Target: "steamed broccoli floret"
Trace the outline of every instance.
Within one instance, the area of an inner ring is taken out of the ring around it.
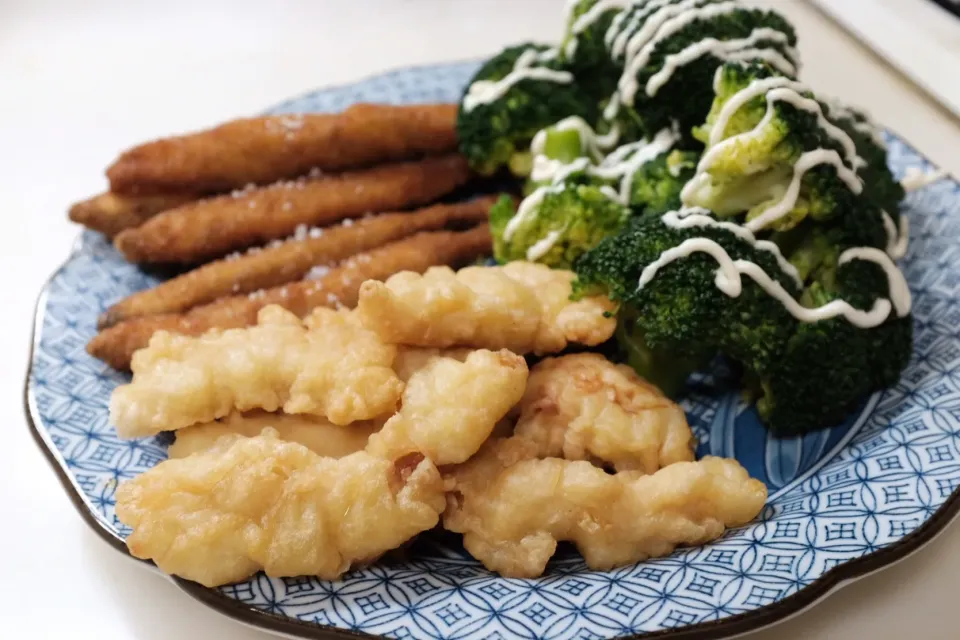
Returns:
[[[683,187],[693,176],[699,154],[687,151],[675,150],[658,155],[651,161],[640,166],[631,179],[631,192],[630,205],[646,215],[662,214],[680,208],[680,194]]]
[[[612,60],[605,41],[605,37],[612,23],[623,8],[614,4],[605,9],[601,13],[586,24],[583,19],[598,4],[600,0],[578,0],[570,7],[564,35],[560,49],[563,58],[589,93],[597,101],[607,98],[614,92],[622,68]]]
[[[796,282],[782,271],[773,253],[756,247],[727,230],[710,226],[678,229],[667,226],[659,216],[633,219],[621,233],[602,242],[576,262],[575,294],[603,292],[622,305],[623,313],[635,313],[633,327],[627,327],[624,336],[633,337],[634,344],[624,344],[626,351],[636,350],[639,343],[662,357],[647,357],[649,369],[639,372],[657,382],[660,370],[673,371],[676,357],[691,362],[700,362],[722,352],[753,370],[765,371],[776,358],[797,323],[783,306],[746,275],[742,277],[743,290],[738,297],[728,296],[715,285],[718,262],[708,253],[695,252],[667,264],[641,289],[638,285],[643,270],[664,252],[677,247],[686,240],[701,237],[716,241],[734,260],[743,259],[756,263],[793,295],[800,294]]]
[[[791,100],[779,98],[768,105],[768,91],[753,98],[736,111],[718,137],[723,148],[708,146],[700,173],[684,195],[684,205],[707,207],[725,217],[745,213],[748,222],[783,200],[797,171],[796,164],[804,153],[817,150],[835,152],[849,172],[856,169],[843,144],[820,123],[824,116],[815,109],[798,108]],[[859,205],[858,195],[833,164],[824,162],[814,165],[802,174],[799,192],[791,209],[766,228],[782,231],[792,228],[808,217],[820,221],[828,220]],[[717,97],[705,124],[696,130],[696,136],[708,142],[714,127],[723,125],[718,120],[719,113],[730,99],[753,82],[778,76],[773,69],[763,64],[727,64],[722,67],[717,84]],[[799,100],[815,100],[808,91],[799,94]],[[773,87],[770,91],[786,91]]]
[[[800,323],[778,359],[761,379],[761,395],[756,404],[760,415],[776,434],[787,436],[838,423],[872,391],[895,384],[909,360],[912,348],[912,321],[910,316],[899,318],[892,314],[882,326],[868,329],[858,328],[842,317],[811,323]],[[870,262],[855,260],[837,267],[835,260],[826,259],[814,275],[815,279],[805,290],[803,301],[807,306],[820,306],[841,298],[858,309],[869,310],[878,297],[889,297],[887,278],[879,266]]]
[[[462,101],[457,120],[457,128],[460,150],[479,174],[490,175],[506,165],[517,175],[526,175],[530,168],[529,144],[536,133],[568,116],[577,115],[589,122],[595,121],[597,114],[597,104],[583,91],[578,82],[556,82],[527,77],[513,85],[501,96],[492,102],[479,104],[468,110]],[[513,71],[519,57],[531,48],[541,52],[548,50],[542,45],[524,44],[508,48],[486,62],[470,81],[499,81]],[[563,71],[563,66],[552,56],[535,61],[535,66]]]
[[[625,223],[630,214],[630,210],[591,185],[564,184],[546,188],[532,196],[532,205],[521,214],[516,212],[510,197],[501,197],[491,210],[490,217],[491,230],[494,240],[494,257],[501,263],[517,260],[529,260],[543,263],[555,268],[569,268],[578,256],[597,245],[602,239],[617,232]],[[524,216],[509,230],[508,223],[517,215]]]
[[[715,72],[727,56],[740,56],[745,49],[765,49],[771,57],[776,55],[780,72],[793,75],[800,64],[795,50],[796,34],[791,24],[778,12],[745,7],[727,12],[721,12],[693,20],[659,41],[649,53],[645,63],[627,85],[620,83],[621,96],[630,107],[622,106],[616,122],[628,136],[640,137],[652,135],[675,120],[679,121],[682,133],[687,137],[692,127],[702,123],[710,109],[714,97],[712,88]],[[669,76],[661,72],[673,57],[701,42],[740,40],[749,39],[759,29],[767,29],[784,35],[755,39],[751,44],[724,51],[722,43],[676,67]],[[646,18],[657,13],[643,3],[636,3],[624,12],[623,24],[630,25],[630,35],[648,27]],[[620,65],[629,65],[631,61],[620,59]],[[634,16],[643,16],[637,21]]]

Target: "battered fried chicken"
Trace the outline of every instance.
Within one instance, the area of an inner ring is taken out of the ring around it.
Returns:
[[[234,411],[257,409],[324,416],[334,424],[345,425],[353,421],[372,419],[395,410],[404,385],[391,369],[397,347],[382,343],[374,333],[363,328],[349,312],[318,308],[305,324],[297,316],[275,305],[261,309],[257,326],[245,329],[215,330],[196,338],[161,332],[153,336],[148,347],[133,354],[133,381],[114,390],[110,403],[110,415],[120,437],[136,438],[221,418]]]
[[[235,120],[211,129],[142,144],[123,153],[107,170],[112,190],[119,193],[163,193],[175,191],[226,191],[252,183],[263,184],[304,174],[313,169],[339,170],[451,151],[456,147],[455,125],[457,106],[452,104],[426,104],[399,106],[376,104],[357,104],[338,114],[287,114]]]
[[[426,204],[452,191],[466,182],[470,174],[466,161],[460,155],[448,155],[412,162],[385,165],[358,171],[280,183],[190,203],[155,216],[137,228],[123,231],[115,239],[115,246],[130,262],[192,263],[222,256],[231,251],[261,244],[293,234],[299,225],[321,226],[373,212],[397,210]]]
[[[87,346],[87,352],[119,370],[128,370],[134,351],[146,347],[152,335],[161,330],[184,335],[198,336],[211,329],[224,329],[245,327],[256,323],[258,312],[267,305],[277,304],[302,317],[317,307],[356,306],[360,284],[369,279],[382,279],[403,270],[422,271],[436,264],[463,264],[489,252],[491,240],[487,224],[465,232],[424,232],[371,251],[354,256],[318,279],[302,281],[250,294],[221,299],[195,308],[183,314],[167,314],[135,318],[117,324],[98,333]]]
[[[454,358],[439,356],[433,358],[411,375],[403,393],[400,411],[386,422],[382,430],[370,436],[367,451],[374,455],[394,459],[413,452],[420,452],[439,465],[462,463],[479,450],[499,421],[523,395],[528,373],[526,363],[522,357],[505,350],[497,352],[480,350],[471,352],[462,362]]]
[[[403,272],[392,276],[384,282],[366,281],[360,289],[358,312],[364,324],[388,342],[413,346],[436,347],[464,346],[493,349],[505,348],[517,353],[556,353],[572,342],[593,346],[610,338],[615,328],[614,305],[605,295],[574,302],[569,300],[574,273],[531,263],[511,263],[503,267],[468,267],[456,272],[447,267],[433,267],[422,274]]]
[[[212,262],[167,281],[153,288],[135,293],[110,307],[100,320],[100,327],[104,328],[133,317],[180,312],[223,297],[281,285],[301,279],[316,265],[332,265],[351,256],[426,230],[432,230],[459,223],[471,226],[485,221],[494,197],[485,197],[462,203],[436,205],[412,212],[384,214],[362,219],[350,225],[309,229],[304,227],[290,240],[236,256]]]
[[[611,475],[587,462],[556,459],[533,459],[537,447],[521,438],[490,442],[480,453],[447,477],[449,491],[443,520],[445,529],[464,534],[464,547],[487,567],[506,577],[531,578],[542,574],[559,541],[574,542],[590,568],[601,571],[671,553],[677,546],[703,544],[720,536],[727,527],[743,525],[758,515],[766,500],[766,485],[750,478],[737,461],[710,457],[697,462],[679,462],[663,468],[651,476],[629,471]]]
[[[201,196],[190,194],[174,194],[147,196],[126,196],[110,192],[106,192],[74,204],[69,211],[69,219],[112,238],[123,230],[136,227],[160,212],[175,208],[199,198]]]
[[[245,579],[262,568],[270,577],[309,575],[334,580],[356,564],[367,563],[437,524],[444,505],[443,482],[433,462],[420,456],[392,462],[360,451],[340,459],[321,457],[299,444],[280,441],[270,429],[255,438],[226,438],[206,452],[164,462],[118,487],[116,510],[118,518],[133,529],[126,543],[133,556],[154,561],[161,570],[213,587]]]
[[[234,412],[217,421],[194,425],[177,431],[175,442],[168,447],[168,458],[179,458],[212,449],[221,438],[233,439],[258,436],[267,428],[275,429],[280,440],[301,444],[318,455],[339,458],[364,449],[370,435],[382,427],[382,420],[356,422],[343,426],[334,424],[324,418],[317,416],[252,411],[247,413]]]
[[[694,439],[682,409],[641,378],[629,366],[613,364],[598,354],[582,353],[545,359],[532,368],[525,393],[516,410],[519,416],[514,433],[536,443],[538,457],[561,457],[570,460],[589,460],[601,465],[610,464],[618,471],[635,470],[650,474],[665,466],[678,462],[693,460]]]

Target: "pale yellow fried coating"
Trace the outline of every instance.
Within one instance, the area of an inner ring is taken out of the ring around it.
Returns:
[[[138,196],[122,195],[111,192],[106,192],[72,205],[69,211],[69,219],[86,227],[102,233],[110,239],[124,230],[137,227],[150,218],[162,212],[198,199],[200,196],[192,194],[173,194]]]
[[[107,170],[112,190],[124,193],[163,193],[173,191],[225,191],[252,183],[261,184],[304,174],[313,169],[337,170],[451,151],[456,147],[455,125],[457,104],[386,105],[360,103],[337,114],[284,114],[234,120],[211,129],[149,142],[125,151]]]
[[[469,353],[463,361],[451,357],[435,356],[411,375],[403,393],[400,411],[388,420],[382,430],[370,436],[367,451],[374,455],[394,459],[413,452],[421,453],[440,465],[461,463],[476,453],[491,434],[498,423],[523,395],[528,373],[526,362],[522,357],[505,350],[497,352],[478,350]]]
[[[358,253],[370,250],[422,231],[439,229],[452,224],[471,226],[485,221],[495,198],[491,196],[458,203],[435,205],[411,212],[390,213],[367,217],[350,224],[308,230],[304,227],[298,235],[285,241],[209,263],[146,290],[137,292],[112,305],[100,318],[99,327],[105,328],[123,320],[139,316],[181,312],[219,298],[277,286],[301,279],[316,265],[330,266]]]
[[[754,479],[734,460],[709,457],[697,462],[678,462],[647,476],[634,471],[609,474],[586,461],[571,461],[554,458],[532,460],[537,448],[519,437],[490,443],[476,456],[447,477],[448,503],[443,520],[445,529],[464,534],[464,547],[487,567],[506,577],[531,578],[542,574],[559,541],[573,541],[591,569],[603,570],[669,554],[676,546],[703,544],[720,536],[727,527],[743,525],[758,515],[767,497],[766,486]]]
[[[177,431],[175,442],[168,447],[168,458],[174,459],[209,450],[224,436],[255,437],[268,427],[274,429],[281,440],[301,444],[318,455],[339,458],[364,449],[370,435],[382,427],[382,420],[362,421],[344,425],[336,425],[319,416],[252,411],[244,413],[234,412],[217,421],[193,425]]]
[[[453,348],[447,349],[412,347],[399,346],[393,367],[399,378],[405,383],[409,381],[413,374],[427,366],[433,360],[437,358],[450,358],[463,362],[474,350],[467,348]]]
[[[324,226],[349,218],[357,218],[369,213],[404,209],[432,202],[464,184],[471,174],[465,159],[458,155],[446,155],[333,175],[281,183],[190,203],[154,216],[138,227],[121,232],[115,239],[115,246],[131,262],[192,263],[219,257],[231,252],[289,236],[301,225]]]
[[[373,418],[394,411],[404,386],[391,369],[397,347],[382,343],[374,333],[363,328],[349,312],[318,308],[305,323],[293,314],[275,305],[262,309],[257,326],[245,329],[215,330],[196,338],[161,332],[153,336],[148,347],[135,353],[132,363],[133,381],[114,390],[109,413],[120,437],[136,438],[214,420],[235,411],[258,409],[320,415],[339,425]]]
[[[536,443],[539,457],[561,457],[571,460],[587,460],[603,465],[612,465],[617,471],[634,470],[649,474],[673,463],[693,460],[694,439],[682,409],[641,378],[629,366],[613,364],[599,354],[580,353],[545,359],[531,369],[526,391],[516,410],[519,416],[514,433]]]
[[[349,258],[323,276],[313,280],[300,281],[250,294],[221,299],[180,314],[166,314],[128,319],[101,331],[87,344],[87,352],[116,369],[125,370],[129,368],[133,354],[139,349],[146,347],[152,335],[161,330],[184,335],[197,336],[211,329],[241,328],[255,324],[258,312],[267,305],[277,304],[302,317],[317,307],[351,307],[356,304],[360,285],[368,279],[382,279],[403,270],[421,271],[438,264],[463,264],[491,251],[491,240],[487,224],[462,232],[439,231],[422,233]]]
[[[284,442],[270,429],[253,438],[226,437],[206,452],[164,462],[118,487],[116,510],[118,518],[133,529],[126,542],[133,556],[154,561],[161,570],[213,587],[245,579],[261,569],[272,577],[308,575],[334,580],[354,565],[370,562],[418,534],[435,526],[444,507],[443,482],[435,465],[420,455],[393,462],[360,451],[340,459],[319,456],[300,444]]]
[[[403,272],[393,275],[384,282],[368,281],[360,287],[358,312],[365,326],[375,331],[386,341],[404,345],[442,348],[456,346],[493,349],[505,348],[517,353],[555,353],[574,342],[590,346],[599,344],[610,338],[615,329],[614,304],[605,296],[586,298],[576,302],[569,300],[574,275],[571,271],[553,270],[543,265],[528,263],[512,263],[502,267],[468,267],[455,272],[448,267],[434,267],[421,274]]]

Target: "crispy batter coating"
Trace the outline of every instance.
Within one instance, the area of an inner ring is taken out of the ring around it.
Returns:
[[[382,421],[362,421],[343,426],[334,424],[320,416],[287,414],[254,411],[245,413],[234,412],[217,421],[194,425],[177,431],[175,442],[168,447],[168,458],[175,459],[212,449],[221,438],[238,438],[259,436],[266,428],[273,428],[281,440],[301,444],[318,455],[339,458],[364,449],[370,435],[382,427]]]
[[[571,460],[585,460],[612,465],[617,471],[634,470],[650,474],[667,465],[693,460],[694,439],[682,409],[641,378],[629,366],[613,364],[598,354],[581,353],[545,359],[532,368],[524,397],[517,408],[519,416],[514,433],[536,443],[539,457],[561,457]]]
[[[211,329],[241,328],[255,324],[258,312],[269,304],[279,305],[302,317],[317,307],[356,306],[360,284],[369,279],[382,279],[403,270],[422,271],[436,264],[462,264],[488,253],[491,248],[491,238],[486,224],[465,232],[424,232],[371,251],[354,256],[318,279],[301,281],[251,294],[230,297],[197,307],[183,314],[167,314],[134,318],[117,324],[98,333],[87,346],[87,352],[119,370],[128,370],[134,352],[147,346],[152,335],[161,330],[184,335],[198,336]]]
[[[127,196],[109,192],[105,192],[86,200],[75,203],[69,210],[69,219],[93,230],[98,231],[111,238],[126,229],[137,227],[150,218],[163,211],[177,207],[200,198],[192,194],[173,194],[146,196]]]
[[[301,279],[316,265],[331,265],[351,256],[426,230],[440,229],[450,224],[465,223],[469,226],[483,222],[495,198],[486,197],[460,203],[436,205],[408,213],[393,213],[364,218],[352,224],[310,230],[279,244],[253,250],[243,255],[214,261],[165,282],[153,288],[135,293],[110,307],[100,320],[100,327],[104,328],[126,319],[139,316],[181,312],[222,297],[278,286]]]
[[[117,518],[134,529],[126,542],[132,555],[153,560],[161,570],[213,587],[241,580],[262,569],[271,577],[313,575],[333,580],[357,564],[367,563],[435,525],[444,506],[443,482],[434,464],[425,458],[388,461],[360,451],[340,459],[321,457],[301,445],[280,440],[270,429],[258,437],[225,439],[206,452],[164,462],[117,488]]]
[[[309,179],[305,178],[207,199],[166,211],[152,218],[139,227],[121,232],[115,239],[115,246],[132,262],[192,263],[222,256],[231,251],[261,244],[293,234],[299,225],[321,226],[373,212],[396,210],[426,204],[452,191],[466,182],[470,174],[466,161],[456,154]]]
[[[370,437],[367,449],[371,454],[393,459],[415,452],[421,453],[439,465],[462,463],[477,452],[493,431],[498,422],[523,395],[528,373],[526,362],[522,357],[505,350],[497,352],[480,350],[469,353],[463,361],[448,357],[436,356],[411,375],[403,393],[400,411],[388,420],[382,429]]]
[[[278,306],[269,306],[260,311],[258,326],[242,329],[214,330],[196,338],[161,332],[153,336],[148,347],[135,353],[132,363],[133,381],[114,390],[110,404],[110,416],[121,438],[136,438],[214,420],[235,411],[258,409],[320,415],[339,425],[375,418],[395,410],[404,386],[391,368],[397,349],[380,341],[376,334],[363,328],[349,312],[318,308],[306,322]]]
[[[697,462],[680,462],[663,468],[650,476],[631,471],[611,475],[585,461],[571,461],[554,458],[530,459],[537,448],[519,438],[489,443],[479,454],[455,470],[447,480],[449,490],[443,526],[464,535],[465,548],[489,569],[508,577],[535,577],[542,574],[559,541],[573,541],[591,569],[604,570],[668,554],[679,545],[703,544],[720,536],[727,527],[740,526],[755,518],[763,506],[767,495],[764,483],[749,478],[746,471],[734,460],[709,457]]]
[[[406,384],[414,374],[427,366],[432,361],[438,358],[450,358],[462,362],[475,350],[467,348],[459,348],[443,349],[400,346],[398,350],[393,367],[398,376]]]
[[[291,114],[234,120],[211,129],[145,143],[123,153],[107,170],[112,190],[121,193],[161,193],[173,191],[222,191],[243,187],[250,183],[263,184],[304,174],[312,169],[339,170],[451,151],[456,147],[455,123],[457,106],[452,104],[431,104],[400,106],[373,104],[356,104],[339,114]]]
[[[382,282],[375,281],[365,282],[360,289],[358,312],[365,326],[377,332],[385,341],[412,346],[437,347],[464,346],[493,349],[505,348],[517,353],[556,353],[572,342],[593,346],[610,338],[615,328],[615,317],[604,315],[614,310],[613,303],[605,295],[574,302],[569,300],[574,273],[531,263],[512,263],[502,267],[468,267],[456,272],[447,267],[430,268],[422,275],[410,272],[399,273]]]

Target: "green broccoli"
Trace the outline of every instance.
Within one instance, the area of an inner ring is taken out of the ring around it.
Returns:
[[[689,151],[673,150],[659,155],[651,161],[641,165],[633,174],[630,183],[630,206],[646,215],[660,215],[680,208],[680,194],[683,187],[693,176],[699,154]]]
[[[822,222],[856,209],[862,202],[862,182],[855,172],[859,162],[854,142],[824,115],[824,108],[800,85],[780,76],[769,66],[757,63],[746,65],[729,63],[722,67],[716,82],[716,100],[704,124],[693,133],[708,145],[695,177],[685,189],[682,198],[685,205],[706,207],[722,216],[734,216],[746,213],[746,220],[757,228],[786,231],[808,218]],[[728,106],[735,96],[751,97],[727,119],[720,116],[730,114]],[[771,212],[779,214],[767,219]]]
[[[503,94],[488,102],[471,103],[469,87],[461,103],[457,121],[459,148],[475,171],[484,175],[490,175],[507,165],[517,175],[524,176],[529,173],[531,160],[528,148],[533,136],[542,129],[568,116],[578,115],[588,122],[596,121],[598,105],[583,90],[577,82],[562,82],[526,77],[509,86]],[[564,66],[549,54],[553,52],[542,45],[523,44],[507,48],[486,62],[473,77],[470,86],[476,88],[475,83],[494,82],[502,79],[514,70],[521,56],[532,50],[539,52],[533,66],[556,71],[565,71]]]
[[[517,260],[527,260],[539,262],[558,268],[569,268],[578,256],[592,248],[604,238],[615,233],[623,226],[630,214],[629,208],[612,199],[595,186],[579,184],[563,184],[550,187],[541,187],[522,204],[517,212],[510,197],[501,197],[490,211],[491,232],[493,236],[494,257],[501,263]]]
[[[611,56],[619,64],[623,74],[618,83],[620,107],[615,120],[627,139],[653,135],[676,119],[688,144],[695,141],[688,138],[691,128],[703,122],[715,97],[711,89],[716,69],[727,60],[748,61],[752,59],[764,59],[775,65],[780,73],[794,76],[799,66],[794,28],[783,16],[774,11],[743,7],[731,8],[717,0],[700,2],[700,7],[685,9],[696,16],[691,20],[683,20],[685,12],[676,12],[675,8],[643,3],[632,4],[618,20],[621,31],[618,38],[611,39]],[[638,32],[643,46],[629,50],[627,43]],[[662,25],[655,37],[650,30],[652,18]],[[663,12],[675,11],[663,21]],[[682,0],[673,0],[668,4],[677,5]]]
[[[623,8],[615,4],[604,3],[600,6],[602,0],[577,0],[570,7],[564,35],[560,49],[562,57],[591,96],[598,102],[609,97],[615,90],[622,67],[613,61],[608,49],[606,37],[612,23],[623,19]]]

